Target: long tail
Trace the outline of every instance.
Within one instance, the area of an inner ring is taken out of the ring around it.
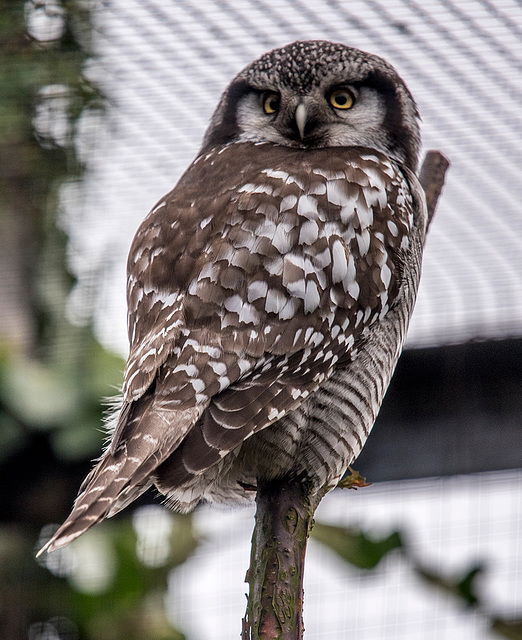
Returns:
[[[70,515],[48,542],[38,552],[37,557],[45,551],[49,552],[67,545],[103,519],[113,515],[140,495],[152,484],[151,474],[175,449],[201,414],[201,408],[192,408],[181,411],[174,411],[160,408],[153,402],[147,402],[145,407],[137,407],[137,411],[129,412],[128,422],[125,426],[126,437],[115,447],[110,446],[83,483]]]

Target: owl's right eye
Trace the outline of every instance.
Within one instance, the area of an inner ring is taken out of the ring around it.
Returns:
[[[272,92],[267,92],[263,97],[263,109],[266,114],[271,115],[277,112],[279,108],[280,104],[280,98],[279,94]]]

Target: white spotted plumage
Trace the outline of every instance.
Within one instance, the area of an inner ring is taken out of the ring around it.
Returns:
[[[128,257],[128,296],[130,352],[124,376],[122,405],[113,415],[111,444],[83,485],[71,516],[46,547],[50,549],[66,544],[102,518],[116,513],[154,483],[175,509],[188,510],[201,501],[238,502],[251,499],[257,482],[279,477],[300,477],[322,492],[333,487],[365,443],[401,350],[418,286],[426,220],[423,194],[415,175],[420,142],[415,104],[401,79],[383,59],[335,43],[297,42],[269,53],[247,67],[230,84],[215,112],[199,155],[170,193],[159,201],[138,230]],[[342,113],[328,101],[332,88],[340,86],[354,95],[353,106]],[[267,90],[280,96],[275,113],[263,112],[263,97]]]

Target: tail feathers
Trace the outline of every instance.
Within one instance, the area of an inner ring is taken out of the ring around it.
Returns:
[[[67,545],[107,516],[126,479],[125,472],[125,458],[118,462],[114,460],[113,456],[106,454],[90,474],[89,482],[78,496],[71,513],[67,519],[53,536],[38,553],[37,558],[45,551],[52,551]]]
[[[122,491],[111,507],[106,517],[110,518],[117,514],[138,498],[150,488],[154,484],[154,480],[152,478],[148,478],[134,486],[130,487]]]
[[[82,486],[71,513],[64,523],[38,553],[37,558],[45,551],[51,552],[70,543],[96,524],[118,512],[144,492],[152,483],[151,475],[159,464],[169,456],[201,414],[200,408],[192,408],[178,412],[178,416],[173,416],[173,412],[154,411],[154,415],[148,414],[125,444],[114,455],[108,450],[87,477]]]

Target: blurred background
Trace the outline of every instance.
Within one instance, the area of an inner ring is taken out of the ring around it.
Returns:
[[[405,351],[372,434],[355,467],[372,485],[355,491],[333,490],[320,505],[307,557],[305,584],[306,640],[353,638],[360,640],[488,640],[522,637],[522,215],[519,203],[522,197],[522,5],[516,0],[313,0],[224,0],[3,0],[0,6],[0,639],[7,640],[227,640],[240,637],[254,510],[198,509],[191,517],[168,513],[153,493],[63,550],[35,560],[34,553],[67,515],[78,488],[102,446],[105,399],[118,392],[126,354],[125,261],[134,232],[150,208],[174,184],[195,155],[214,106],[231,77],[262,52],[298,39],[320,38],[338,41],[381,55],[396,67],[416,97],[423,119],[424,149],[439,149],[453,162],[427,244],[421,288]]]

